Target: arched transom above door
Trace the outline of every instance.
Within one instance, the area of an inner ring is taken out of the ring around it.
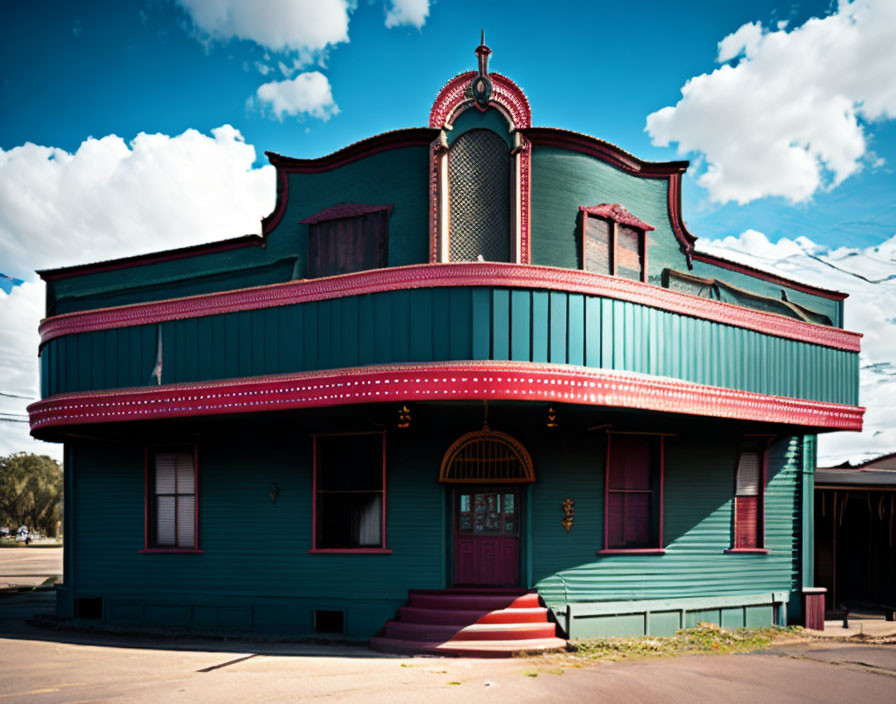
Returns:
[[[508,434],[488,429],[484,429],[464,435],[454,442],[445,454],[440,469],[439,482],[470,484],[532,483],[535,479],[531,456],[521,443]]]

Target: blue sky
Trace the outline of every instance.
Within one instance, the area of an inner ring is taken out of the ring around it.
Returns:
[[[29,141],[73,152],[85,138],[116,134],[128,141],[141,132],[176,135],[191,127],[205,133],[222,124],[232,124],[255,149],[260,164],[265,149],[295,156],[320,156],[369,135],[394,128],[425,124],[432,98],[447,78],[472,67],[480,26],[494,51],[492,68],[515,79],[530,96],[535,124],[567,128],[601,137],[649,160],[681,158],[674,146],[656,147],[644,129],[647,115],[677,101],[688,78],[717,69],[718,42],[746,23],[758,22],[771,30],[784,20],[790,29],[833,11],[828,2],[767,2],[701,3],[638,2],[526,3],[433,1],[423,25],[384,26],[385,4],[362,0],[349,15],[348,41],[332,44],[302,70],[320,70],[329,80],[340,113],[325,121],[302,115],[275,118],[270,111],[246,105],[260,84],[283,76],[277,68],[264,77],[255,64],[275,67],[287,55],[246,39],[217,40],[202,36],[187,9],[172,0],[146,2],[35,2],[3,4],[0,28],[0,147],[7,150]],[[717,237],[756,228],[774,239],[804,235],[824,244],[867,246],[896,233],[896,176],[888,164],[896,164],[896,126],[885,120],[870,124],[870,148],[886,163],[880,168],[865,167],[831,191],[820,191],[797,205],[782,197],[761,198],[745,205],[713,203],[692,177],[686,182],[685,216],[697,236]],[[699,152],[686,154],[699,170]]]
[[[473,68],[481,27],[493,52],[490,68],[515,80],[529,96],[535,125],[571,129],[605,139],[646,160],[691,159],[684,185],[683,212],[690,230],[709,246],[814,283],[854,290],[846,315],[848,326],[865,332],[864,357],[864,387],[878,402],[862,447],[893,451],[896,429],[896,406],[886,406],[896,390],[896,260],[896,3],[891,0],[697,2],[693,1],[559,2],[425,0],[153,0],[125,2],[34,0],[0,3],[0,273],[24,283],[0,288],[0,453],[28,445],[24,406],[36,392],[36,330],[44,292],[33,271],[182,246],[259,231],[259,220],[274,207],[274,174],[264,150],[299,157],[317,157],[384,130],[426,125],[433,98],[453,75]],[[862,443],[840,444],[840,460]],[[829,283],[832,262],[842,269],[836,284]],[[860,278],[886,279],[879,287]]]

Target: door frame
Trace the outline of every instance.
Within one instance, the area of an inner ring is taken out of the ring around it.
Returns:
[[[457,528],[459,519],[458,505],[460,494],[493,493],[503,494],[513,490],[516,496],[515,516],[517,522],[516,529],[517,549],[517,575],[515,584],[505,585],[481,585],[482,589],[522,586],[524,582],[528,584],[531,580],[531,558],[527,549],[530,544],[528,507],[530,502],[530,483],[503,483],[492,485],[484,483],[459,484],[447,486],[446,497],[448,508],[446,531],[447,587],[476,585],[458,585],[455,580],[457,554],[456,549]]]

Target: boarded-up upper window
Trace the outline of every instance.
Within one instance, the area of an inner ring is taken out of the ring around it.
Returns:
[[[501,432],[485,429],[464,435],[452,444],[444,456],[440,471],[439,481],[445,483],[526,483],[534,481],[534,471],[531,458],[524,446],[511,436]]]
[[[299,222],[308,225],[308,278],[314,278],[387,267],[388,261],[388,244],[389,222],[392,206],[381,206],[344,203],[326,209]]]
[[[499,135],[487,129],[475,129],[464,133],[452,144],[448,157],[449,187],[450,196],[449,227],[450,261],[475,261],[480,260],[510,262],[510,182],[510,153],[507,145]]]
[[[646,281],[646,232],[654,228],[635,217],[618,204],[603,204],[598,206],[581,206],[582,216],[582,266],[587,271],[639,281]]]

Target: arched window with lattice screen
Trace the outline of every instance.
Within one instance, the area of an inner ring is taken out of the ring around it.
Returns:
[[[490,484],[513,483],[529,483],[535,480],[531,457],[523,445],[510,435],[501,432],[485,429],[466,434],[453,443],[444,456],[440,471],[439,481],[443,483],[461,483],[465,484],[478,483]]]
[[[511,212],[510,186],[511,180],[511,158],[507,144],[498,134],[486,129],[474,129],[460,135],[451,147],[448,156],[449,194],[449,256],[451,261],[475,261],[480,260],[510,262]]]

